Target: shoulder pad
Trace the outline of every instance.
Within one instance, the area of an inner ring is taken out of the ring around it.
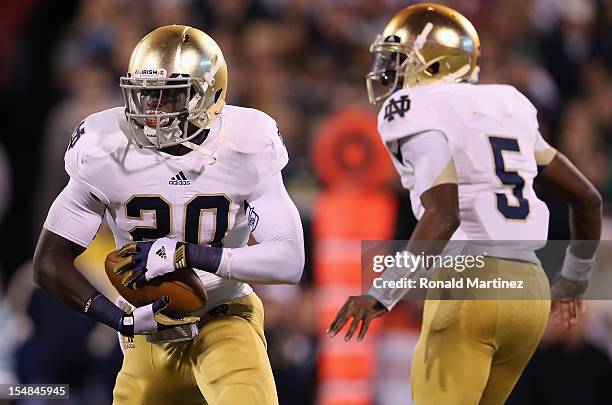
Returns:
[[[114,108],[90,115],[78,124],[71,136],[64,158],[66,171],[71,178],[87,186],[91,192],[103,201],[107,200],[103,193],[92,184],[91,179],[95,174],[104,170],[103,164],[108,160],[109,148],[122,146],[127,144],[127,138],[120,128],[124,108]]]
[[[403,89],[394,93],[386,100],[378,114],[378,130],[384,142],[388,142],[425,131],[430,130],[438,130],[443,132],[442,124],[437,110],[433,102],[431,94],[431,86],[411,89]]]
[[[520,108],[524,109],[525,113],[523,116],[530,118],[530,122],[535,128],[539,128],[539,124],[537,118],[537,109],[533,104],[526,96],[513,86],[507,85],[511,89],[517,100]]]
[[[238,153],[245,154],[250,166],[257,172],[257,177],[262,181],[271,175],[280,171],[288,162],[288,154],[276,122],[265,113],[255,109],[226,105],[222,111],[222,133],[223,141],[229,148]]]
[[[232,150],[242,153],[254,153],[262,150],[273,144],[276,138],[279,138],[279,131],[276,122],[269,116],[265,113],[256,109],[226,105],[221,112],[224,141]]]

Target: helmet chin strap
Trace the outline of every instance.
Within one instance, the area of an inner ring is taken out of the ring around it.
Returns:
[[[190,141],[184,141],[173,146],[181,145],[190,149],[206,157],[203,163],[199,168],[195,170],[199,173],[203,173],[206,167],[215,164],[217,160],[215,152],[211,150],[200,145],[194,143]],[[147,137],[147,140],[153,144],[153,140]],[[198,130],[198,133],[206,129],[207,128],[202,128]],[[176,130],[180,132],[180,128],[177,126]],[[146,126],[145,129],[146,132]]]
[[[215,155],[214,151],[211,150],[207,148],[201,146],[190,141],[186,141],[181,144],[182,145],[207,157],[211,159],[211,161],[205,164],[209,165],[213,165],[216,161],[217,159]]]
[[[196,171],[200,174],[204,172],[207,166],[211,166],[216,163],[217,159],[215,155],[215,152],[211,150],[200,145],[194,143],[190,141],[184,141],[181,145],[186,147],[206,157],[203,162],[200,166]]]
[[[217,159],[215,155],[215,152],[209,149],[197,144],[190,141],[185,141],[180,144],[206,157],[207,158],[198,170],[199,173],[201,173],[205,170],[206,166],[212,165],[216,163]],[[210,128],[208,127],[203,127],[198,129],[197,133],[199,133]]]
[[[173,139],[180,139],[182,134],[181,123],[178,119],[173,119],[173,122],[168,127],[162,128],[151,128],[145,125],[143,129],[147,140],[154,145],[160,132],[163,137],[162,141],[168,141]],[[202,172],[205,166],[216,163],[216,159],[214,151],[201,146],[190,141],[183,141],[175,145],[182,145],[207,157],[207,161],[199,171]],[[208,125],[197,130],[192,136],[195,136],[210,127]]]

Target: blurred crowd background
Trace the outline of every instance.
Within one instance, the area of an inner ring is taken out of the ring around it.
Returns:
[[[266,330],[281,404],[333,403],[337,392],[357,387],[348,382],[324,386],[328,373],[320,371],[321,346],[325,344],[315,303],[320,299],[316,275],[316,202],[332,185],[320,181],[313,163],[313,140],[327,120],[350,108],[374,115],[375,109],[368,105],[363,77],[370,67],[369,43],[398,9],[416,2],[407,0],[140,0],[5,0],[0,6],[0,94],[5,115],[0,136],[0,286],[0,381],[71,383],[72,404],[108,404],[121,357],[113,332],[70,312],[32,285],[30,259],[48,207],[67,181],[62,159],[71,132],[81,119],[94,112],[123,104],[117,79],[126,71],[130,51],[140,38],[157,26],[175,23],[192,25],[210,34],[221,46],[229,68],[228,103],[261,109],[277,120],[290,154],[290,163],[284,171],[285,180],[304,220],[309,260],[303,282],[298,286],[258,289],[266,305]],[[612,0],[460,0],[442,1],[468,16],[477,28],[482,41],[481,83],[509,83],[519,88],[538,108],[542,134],[555,146],[569,156],[602,193],[609,211],[612,193]],[[612,403],[612,309],[609,302],[593,302],[586,320],[570,334],[551,326],[509,403],[524,404],[597,404]],[[417,304],[406,304],[380,322],[371,372],[374,378],[357,386],[362,402],[346,399],[345,403],[382,404],[408,403],[410,397],[409,376],[410,354],[418,335],[419,313]],[[392,238],[408,239],[413,222],[406,194],[394,176],[382,186],[394,202]],[[567,208],[549,196],[543,196],[552,210],[550,238],[568,238]],[[612,222],[606,218],[604,238],[612,237]]]

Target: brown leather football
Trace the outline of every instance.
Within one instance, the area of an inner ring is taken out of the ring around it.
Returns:
[[[114,265],[126,258],[117,254],[117,249],[107,255],[105,262],[105,270],[109,280],[123,298],[136,307],[140,307],[148,304],[165,295],[171,297],[171,304],[162,312],[172,316],[181,316],[187,314],[197,314],[205,305],[207,301],[207,294],[201,282],[195,272],[191,269],[178,270],[155,278],[142,287],[133,289],[123,285],[123,280],[129,276],[130,272],[118,275],[113,272]]]

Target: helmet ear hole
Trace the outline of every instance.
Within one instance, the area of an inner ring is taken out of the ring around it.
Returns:
[[[219,89],[215,94],[214,99],[214,103],[216,103],[219,99],[222,93],[223,89]]]
[[[440,68],[440,62],[436,62],[432,64],[425,70],[431,75],[435,75],[439,72]]]

